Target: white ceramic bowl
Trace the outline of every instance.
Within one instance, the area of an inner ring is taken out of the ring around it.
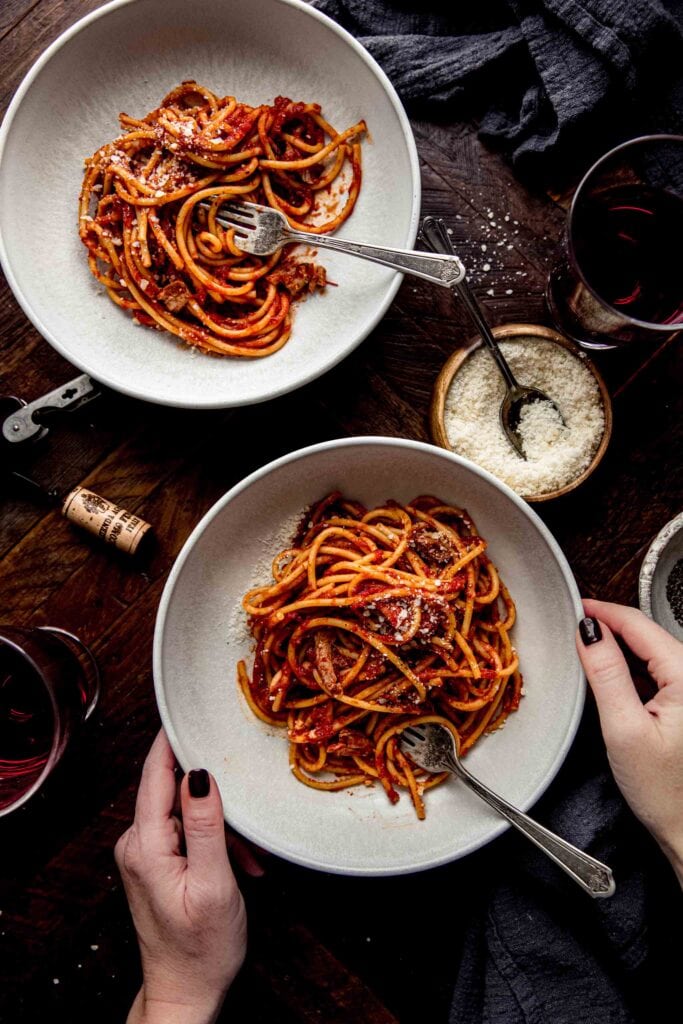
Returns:
[[[385,313],[401,281],[399,274],[364,261],[320,251],[320,260],[338,286],[297,305],[292,337],[280,352],[262,359],[215,358],[191,349],[172,336],[134,326],[131,317],[114,305],[89,272],[84,248],[77,235],[77,202],[85,158],[119,133],[118,112],[145,115],[179,81],[191,76],[220,94],[232,94],[254,105],[280,95],[319,102],[332,125],[346,127],[365,117],[371,137],[363,144],[363,184],[357,207],[341,233],[346,237],[393,247],[412,247],[417,230],[420,196],[419,164],[410,125],[391,84],[374,60],[351,36],[323,14],[297,0],[115,0],[81,20],[49,47],[26,77],[9,108],[0,135],[0,259],[15,297],[41,334],[72,363],[114,389],[145,400],[179,407],[210,408],[254,403],[288,392],[326,372],[357,346]]]
[[[245,656],[251,668],[251,643],[240,601],[247,588],[267,578],[273,556],[287,544],[304,508],[336,488],[372,507],[391,497],[403,502],[427,492],[468,508],[517,604],[518,620],[513,633],[525,680],[526,697],[501,731],[483,739],[468,756],[468,767],[486,783],[524,810],[534,803],[554,777],[572,741],[583,706],[584,682],[574,643],[575,626],[582,613],[577,587],[559,547],[535,513],[514,492],[471,462],[423,443],[389,438],[358,438],[322,444],[296,452],[265,466],[232,489],[205,516],[188,539],[170,575],[160,603],[154,642],[154,678],[162,721],[183,769],[207,767],[219,781],[227,821],[246,837],[289,860],[326,871],[359,875],[393,875],[433,867],[467,854],[501,833],[507,826],[498,815],[455,779],[426,795],[427,818],[420,823],[407,796],[393,807],[380,788],[333,792],[315,791],[297,781],[288,768],[288,744],[281,731],[254,718],[236,684],[236,661]]]

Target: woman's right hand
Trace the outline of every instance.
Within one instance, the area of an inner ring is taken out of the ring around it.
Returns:
[[[582,621],[577,636],[578,651],[597,705],[610,765],[619,788],[635,814],[654,836],[672,865],[683,887],[683,644],[637,609],[593,600],[585,600],[584,607],[587,618]],[[637,657],[644,661],[659,690],[651,700],[641,703],[624,657],[614,636],[618,635]]]

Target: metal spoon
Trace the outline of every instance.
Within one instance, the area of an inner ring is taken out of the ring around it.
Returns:
[[[507,388],[500,407],[500,420],[501,426],[511,445],[521,458],[526,459],[519,427],[522,410],[528,403],[541,401],[548,402],[558,415],[563,425],[567,425],[557,404],[547,394],[536,388],[521,385],[517,382],[492,333],[481,308],[465,277],[463,278],[453,286],[461,298],[495,360],[505,381]],[[432,251],[456,255],[455,250],[443,219],[429,216],[424,219],[420,231],[421,238]]]

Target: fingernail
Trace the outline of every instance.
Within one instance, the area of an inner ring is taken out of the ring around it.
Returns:
[[[188,784],[190,795],[194,798],[204,798],[210,793],[210,780],[208,772],[204,769],[193,770],[188,773]]]
[[[585,646],[589,646],[602,640],[602,632],[598,620],[592,617],[586,617],[579,622],[579,630],[582,641]]]

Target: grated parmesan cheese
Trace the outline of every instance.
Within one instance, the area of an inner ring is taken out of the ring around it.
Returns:
[[[299,511],[285,518],[278,526],[276,532],[261,537],[259,541],[261,553],[251,570],[249,587],[265,586],[273,582],[272,567],[273,559],[282,551],[290,547],[298,531],[303,514]],[[234,608],[228,624],[227,639],[230,646],[237,647],[247,644],[253,647],[253,638],[248,627],[247,616],[239,601]]]
[[[446,398],[444,416],[446,434],[451,447],[455,452],[476,462],[523,495],[541,495],[570,483],[587,468],[598,446],[604,430],[604,414],[599,388],[593,375],[577,356],[553,342],[529,337],[500,342],[500,348],[520,383],[539,388],[553,398],[562,412],[566,427],[548,403],[530,403],[522,412],[519,428],[527,460],[520,458],[510,445],[500,426],[499,411],[505,390],[504,381],[490,353],[484,348],[478,349],[467,359],[454,378]]]

